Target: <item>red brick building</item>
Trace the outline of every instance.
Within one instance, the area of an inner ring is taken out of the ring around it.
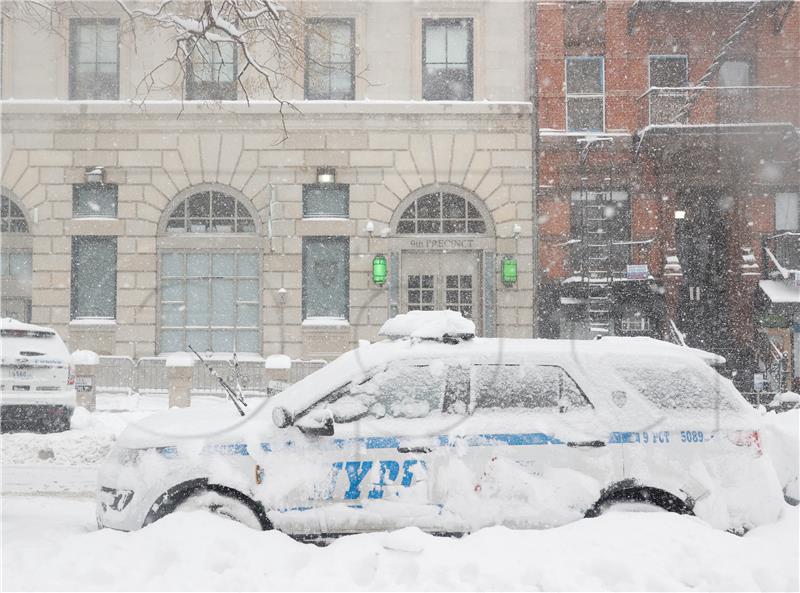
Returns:
[[[752,373],[764,370],[764,325],[781,326],[780,348],[788,354],[782,367],[789,377],[797,375],[797,342],[800,320],[792,295],[800,292],[792,271],[798,268],[798,218],[800,147],[800,6],[795,2],[704,2],[633,0],[627,1],[540,2],[536,4],[536,99],[538,104],[537,203],[540,233],[539,334],[548,337],[643,334],[678,340],[726,355],[742,389],[752,390]],[[765,282],[777,281],[789,303],[776,315]]]

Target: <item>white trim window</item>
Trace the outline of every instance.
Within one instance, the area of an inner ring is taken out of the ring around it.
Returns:
[[[621,333],[628,334],[646,334],[650,332],[650,318],[640,312],[630,312],[619,318],[619,329]]]
[[[116,319],[117,269],[117,236],[72,236],[71,292],[71,319]]]
[[[74,18],[70,20],[69,59],[69,84],[70,100],[119,100],[119,19],[80,19]]]
[[[118,186],[114,184],[94,183],[73,185],[73,218],[117,218]]]
[[[776,232],[787,231],[800,231],[800,194],[797,192],[780,192],[775,194],[775,228]]]
[[[302,300],[304,320],[349,320],[349,237],[327,236],[303,236],[303,283]]]
[[[0,242],[0,303],[0,316],[14,318],[27,323],[31,320],[32,288],[32,241],[27,220],[21,208],[9,197],[3,195],[0,214],[0,228],[2,235]]]
[[[422,22],[422,98],[426,100],[449,101],[473,101],[474,72],[473,67],[473,18],[448,18],[432,19],[424,18]]]
[[[308,33],[305,40],[305,99],[310,100],[353,100],[355,96],[355,20],[351,18],[308,18]]]
[[[203,185],[188,190],[174,201],[174,207],[165,213],[160,226],[162,234],[159,238],[159,321],[158,348],[160,352],[186,351],[190,346],[199,351],[227,353],[236,352],[261,353],[261,282],[262,264],[256,214],[246,197],[229,188]]]
[[[187,350],[189,345],[200,351],[229,352],[260,352],[259,322],[260,270],[258,253],[238,252],[175,251],[161,254],[161,304],[160,351],[167,352]]]
[[[599,132],[605,130],[605,111],[604,56],[574,56],[565,58],[566,116],[567,131],[576,132]]]

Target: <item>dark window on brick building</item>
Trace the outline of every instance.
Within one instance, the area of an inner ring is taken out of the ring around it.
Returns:
[[[583,241],[596,243],[611,242],[611,259],[609,263],[611,271],[617,273],[624,273],[629,262],[630,247],[626,242],[630,241],[631,231],[631,217],[630,206],[627,191],[602,192],[590,190],[586,192],[574,191],[571,197],[571,239],[581,241],[575,244],[573,251],[573,270],[580,270],[587,247]],[[605,233],[601,236],[595,233],[598,228],[602,228]]]
[[[605,3],[596,1],[580,1],[576,2],[568,2],[564,7],[564,44],[568,47],[590,47],[603,46],[605,39]]]
[[[604,58],[600,56],[566,57],[566,95],[567,131],[603,131],[605,127],[604,100]]]
[[[686,91],[676,89],[688,86],[688,57],[681,55],[651,55],[648,62],[649,78],[649,124],[671,124],[686,102]]]
[[[422,19],[422,97],[426,100],[470,101],[473,97],[473,32],[472,19]]]

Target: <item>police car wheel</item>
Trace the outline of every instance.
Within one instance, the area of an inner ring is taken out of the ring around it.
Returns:
[[[665,509],[652,502],[632,501],[611,501],[601,506],[600,514],[616,512],[669,512]]]
[[[205,490],[190,496],[185,500],[177,505],[173,512],[179,512],[203,510],[238,522],[257,530],[262,530],[261,521],[255,512],[245,502],[218,492]]]

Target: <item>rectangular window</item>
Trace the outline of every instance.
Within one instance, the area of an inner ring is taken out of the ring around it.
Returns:
[[[90,183],[90,184],[73,185],[73,217],[116,218],[117,214],[118,186],[114,184]]]
[[[225,42],[211,42],[205,39],[187,42],[187,51],[189,55],[187,62],[187,83],[186,88],[188,100],[237,100],[237,61],[236,44]]]
[[[649,60],[649,85],[650,91],[649,100],[650,124],[667,124],[673,122],[676,114],[681,110],[686,101],[686,91],[676,89],[688,86],[688,57],[681,55],[650,55]]]
[[[574,380],[561,368],[556,366],[524,364],[477,365],[473,367],[472,385],[475,408],[510,408],[555,409],[578,408],[590,405]]]
[[[585,192],[573,191],[571,198],[571,239],[576,241],[573,245],[573,270],[578,271],[584,268],[596,270],[598,265],[608,265],[612,273],[623,274],[629,261],[629,247],[631,221],[629,201],[627,192],[623,191],[604,192],[591,190]],[[593,263],[589,257],[610,256],[608,262]],[[604,249],[595,247],[602,244],[610,245]]]
[[[307,21],[308,29],[305,48],[306,57],[305,76],[305,98],[309,100],[353,100],[355,96],[354,89],[355,54],[354,19],[315,18]]]
[[[800,194],[793,192],[784,192],[775,194],[775,231],[796,231],[800,230]]]
[[[70,19],[70,100],[117,100],[119,96],[119,23],[118,19]]]
[[[344,184],[310,184],[303,186],[303,218],[327,217],[338,218],[349,218],[349,186]]]
[[[116,315],[117,238],[104,236],[72,236],[71,303],[71,319],[90,318],[114,319]]]
[[[720,123],[742,123],[750,120],[752,111],[754,97],[749,88],[751,84],[751,65],[748,61],[730,60],[722,63],[718,76],[720,87],[728,87],[720,92],[718,99],[718,119]]]
[[[566,57],[566,97],[567,131],[601,131],[605,130],[604,113],[604,57],[599,56],[591,57]]]
[[[650,330],[650,319],[643,312],[630,312],[620,317],[618,324],[619,332],[623,334],[647,334]]]
[[[28,250],[22,251],[3,251],[0,255],[0,286],[2,286],[2,299],[0,299],[0,317],[11,317],[24,322],[29,322],[31,318],[32,262],[32,252]]]
[[[328,318],[347,320],[349,315],[349,237],[303,237],[303,319]]]
[[[164,253],[161,258],[160,283],[161,320],[160,327],[160,352],[187,351],[189,345],[200,351],[229,352],[260,352],[260,266],[258,253],[235,253],[197,251]]]
[[[422,98],[426,100],[471,101],[473,97],[473,26],[472,19],[465,18],[461,19],[422,19]]]
[[[580,1],[568,2],[564,5],[564,46],[569,47],[577,47],[586,48],[605,44],[605,19],[606,7],[605,2],[599,2],[578,0]]]
[[[800,237],[796,236],[800,228],[800,195],[796,192],[783,192],[775,194],[775,231],[779,236],[775,238],[774,247],[774,254],[783,266],[790,269],[800,269]]]

